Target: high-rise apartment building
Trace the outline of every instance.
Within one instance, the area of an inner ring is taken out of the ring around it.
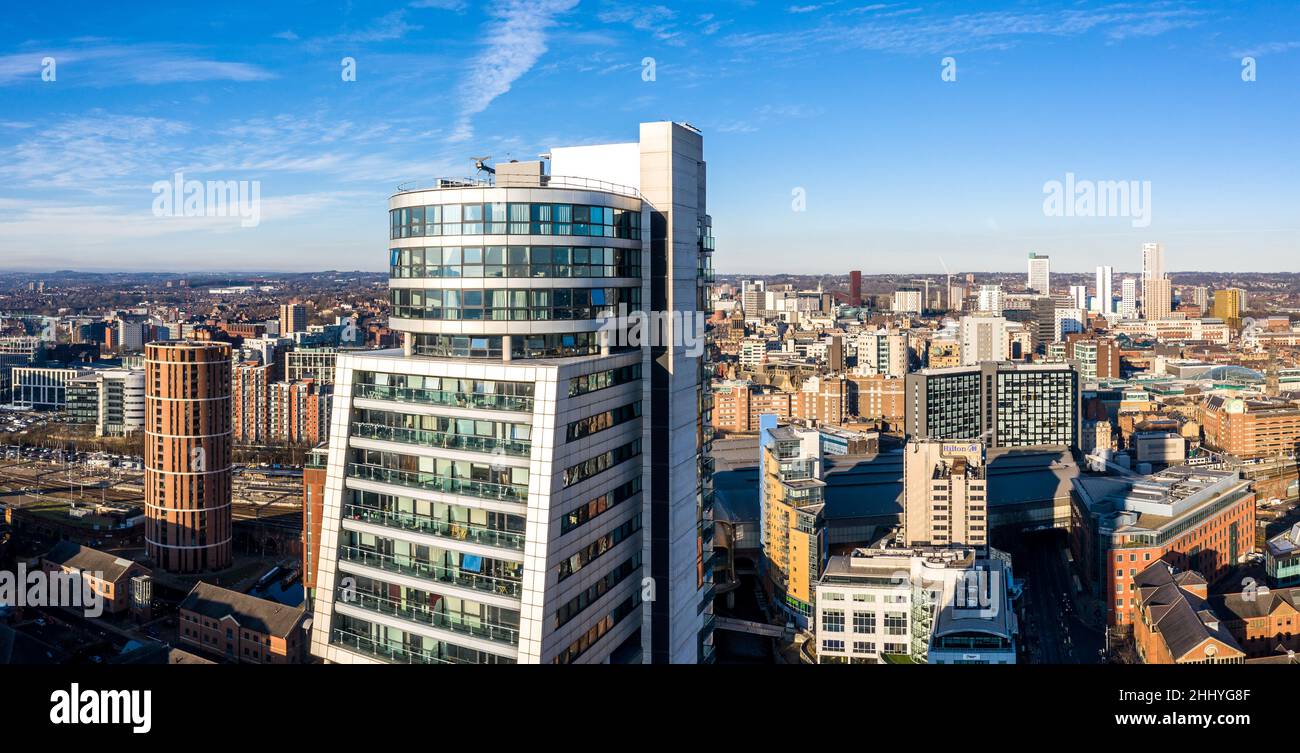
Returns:
[[[849,276],[849,295],[848,304],[851,306],[859,306],[861,303],[861,270],[852,270]]]
[[[1137,281],[1133,278],[1125,278],[1121,284],[1121,297],[1119,305],[1118,313],[1121,319],[1136,319],[1138,314]]]
[[[1093,310],[1106,315],[1114,314],[1113,287],[1113,266],[1098,265],[1096,269],[1096,278],[1094,292]]]
[[[988,511],[984,444],[977,439],[959,440],[913,439],[904,447],[904,505],[902,538],[904,545],[963,545],[981,547],[988,543]]]
[[[875,331],[860,332],[855,336],[856,358],[855,372],[862,375],[882,374],[887,376],[900,377],[906,374],[908,367],[908,337],[905,331],[881,328]]]
[[[1005,297],[1000,285],[994,284],[980,286],[977,299],[977,310],[982,313],[987,313],[997,316],[1003,315],[1005,304]]]
[[[162,570],[187,573],[224,569],[231,564],[232,517],[231,512],[231,349],[226,343],[187,341],[161,341],[145,345],[145,538],[148,555]]]
[[[711,402],[700,342],[713,242],[706,206],[702,135],[690,125],[642,123],[639,142],[552,149],[550,174],[540,162],[498,163],[490,181],[443,180],[434,188],[401,191],[390,198],[390,327],[404,336],[402,350],[339,353],[316,582],[311,653],[332,662],[493,663],[707,662],[712,660],[712,491],[707,458]],[[649,326],[630,328],[620,314],[654,313]]]
[[[286,337],[297,332],[306,332],[308,328],[308,311],[306,305],[295,302],[280,305],[279,310],[280,327],[279,336]]]
[[[976,365],[985,361],[1003,361],[1009,359],[1009,345],[1008,322],[1004,317],[987,315],[973,315],[962,317],[960,325],[961,361],[962,365]]]
[[[1084,285],[1072,285],[1069,289],[1069,295],[1074,308],[1082,310],[1086,312],[1089,308],[1088,301],[1087,287]]]
[[[982,439],[988,448],[1039,446],[1078,446],[1080,419],[1079,374],[1069,362],[1037,363],[986,362],[979,365],[942,369],[924,369],[907,375],[905,431],[910,439]]]
[[[1142,309],[1144,318],[1156,320],[1169,318],[1172,310],[1172,288],[1166,273],[1163,244],[1159,243],[1144,243],[1142,247]]]
[[[234,442],[260,444],[269,441],[269,407],[273,365],[252,361],[236,364],[232,371],[232,427]]]
[[[826,552],[823,511],[825,483],[821,478],[821,439],[818,430],[776,425],[776,416],[765,415],[761,418],[760,457],[760,531],[766,577],[764,586],[773,602],[789,613],[798,626],[806,626],[813,612],[815,587]]]
[[[1029,252],[1028,262],[1027,288],[1040,294],[1050,294],[1050,256]]]

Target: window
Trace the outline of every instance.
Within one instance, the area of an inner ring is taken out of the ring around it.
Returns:
[[[876,614],[873,612],[853,612],[853,630],[856,633],[873,634],[876,632]]]
[[[884,623],[887,635],[891,635],[898,636],[907,634],[907,630],[908,622],[906,613],[886,612],[884,618]]]
[[[844,632],[845,616],[843,610],[827,610],[823,612],[822,621],[822,628],[824,632],[835,633],[839,633]]]

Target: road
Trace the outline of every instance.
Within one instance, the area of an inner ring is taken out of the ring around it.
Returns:
[[[1071,577],[1061,553],[1065,543],[1061,534],[1054,532],[1027,536],[1024,549],[1013,558],[1015,570],[1026,579],[1025,598],[1026,637],[1030,637],[1031,663],[1058,664],[1099,663],[1105,634],[1092,628],[1079,618],[1071,586]]]

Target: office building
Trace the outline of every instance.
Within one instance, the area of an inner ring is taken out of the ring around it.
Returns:
[[[904,449],[904,475],[902,543],[907,546],[922,545],[946,546],[955,544],[983,548],[988,542],[988,495],[985,471],[985,452],[983,443],[978,440],[919,440],[908,441]]]
[[[1076,368],[1070,362],[1038,363],[985,362],[979,365],[944,369],[925,369],[906,375],[905,430],[910,439],[983,439],[987,447],[1078,446],[1080,419],[1079,376]]]
[[[1296,523],[1288,530],[1268,540],[1265,549],[1266,572],[1269,586],[1277,587],[1300,586],[1300,523]]]
[[[1144,664],[1243,664],[1247,656],[1214,611],[1210,602],[1206,580],[1198,572],[1177,569],[1171,562],[1158,560],[1146,564],[1133,579],[1137,605],[1133,622],[1133,640],[1138,654]]]
[[[701,351],[688,346],[702,333],[713,239],[706,204],[702,135],[688,124],[642,123],[639,142],[551,149],[549,175],[541,162],[498,163],[487,181],[443,180],[436,187],[401,191],[390,198],[390,327],[403,335],[403,349],[338,354],[310,651],[329,662],[476,663],[708,662],[712,660],[712,494],[708,452],[711,400]],[[625,327],[619,313],[655,312],[650,327]]]
[[[1232,472],[1180,465],[1148,476],[1080,476],[1073,479],[1074,524],[1071,529],[1072,550],[1097,595],[1107,603],[1107,619],[1113,625],[1129,629],[1138,615],[1140,582],[1137,575],[1162,558],[1182,569],[1195,569],[1213,583],[1234,567],[1240,557],[1254,549],[1255,525],[1255,497],[1251,482]]]
[[[1208,397],[1198,410],[1198,419],[1203,428],[1205,447],[1243,459],[1251,459],[1282,456],[1295,457],[1300,446],[1300,405],[1286,400],[1263,398],[1249,399],[1218,394]]]
[[[1028,259],[1027,289],[1040,294],[1050,294],[1050,260],[1048,256],[1030,252]]]
[[[1012,572],[1009,557],[992,549],[986,558],[975,547],[887,547],[877,546],[830,557],[817,584],[815,624],[817,663],[824,664],[923,663],[934,664],[1015,664],[1018,623],[1011,601]]]
[[[219,655],[228,662],[246,664],[295,664],[304,662],[306,639],[303,628],[308,615],[304,606],[291,606],[199,581],[177,607],[178,634],[183,645],[213,655]]]
[[[852,270],[849,275],[849,297],[847,303],[851,306],[859,306],[862,300],[861,289],[861,270]]]
[[[14,367],[11,371],[12,394],[11,401],[14,405],[33,410],[62,410],[66,407],[67,397],[67,386],[73,380],[91,373],[88,369],[78,368],[29,367]]]
[[[148,556],[164,571],[189,573],[224,569],[231,564],[232,519],[231,512],[231,349],[226,343],[187,341],[150,342],[145,349],[145,539]]]
[[[66,387],[66,411],[70,418],[78,423],[95,424],[95,436],[123,436],[139,430],[144,427],[145,409],[145,372],[141,369],[114,369],[97,370],[69,381]]]
[[[1240,329],[1241,323],[1241,311],[1243,307],[1239,289],[1231,288],[1230,289],[1216,290],[1214,293],[1212,317],[1222,320],[1234,331]]]

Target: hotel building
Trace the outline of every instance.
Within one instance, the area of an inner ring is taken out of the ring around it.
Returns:
[[[329,662],[494,663],[708,662],[712,660],[712,495],[708,451],[711,398],[702,351],[688,347],[702,332],[712,248],[701,134],[687,124],[642,123],[639,142],[552,149],[549,175],[541,162],[499,163],[488,180],[443,180],[431,188],[401,190],[389,199],[391,328],[403,335],[402,350],[339,353],[322,512],[311,652]],[[620,310],[664,313],[645,348],[603,318]]]
[[[987,483],[984,468],[984,445],[977,440],[912,440],[904,448],[904,485],[903,544],[908,545],[962,545],[981,547],[988,543]]]
[[[922,370],[908,374],[905,381],[906,407],[905,430],[910,439],[924,438],[965,440],[982,439],[987,447],[1078,446],[1080,419],[1079,375],[1077,369],[1070,363],[1040,363],[986,362],[975,366]]]

